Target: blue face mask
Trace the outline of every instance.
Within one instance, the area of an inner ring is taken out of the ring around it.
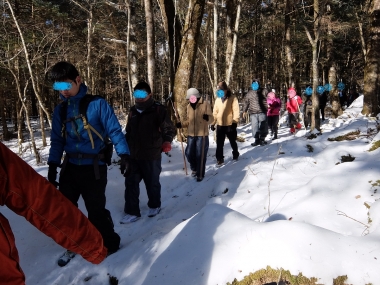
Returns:
[[[145,99],[148,95],[148,93],[146,91],[142,90],[136,90],[133,92],[133,96],[137,99]]]
[[[259,83],[258,82],[254,82],[251,84],[252,90],[257,91],[259,88]]]
[[[55,82],[53,85],[53,89],[56,90],[61,91],[70,90],[72,87],[72,83],[64,82]]]
[[[224,90],[218,90],[216,93],[217,97],[220,98],[224,97]]]

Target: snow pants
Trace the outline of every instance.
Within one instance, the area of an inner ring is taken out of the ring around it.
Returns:
[[[0,142],[0,205],[4,205],[17,214],[22,216],[42,232],[64,247],[81,255],[90,262],[98,264],[106,257],[107,251],[103,244],[103,240],[100,234],[84,215],[49,182],[25,162]],[[0,285],[21,285],[25,284],[25,277],[19,263],[19,256],[15,244],[15,240],[9,224],[6,218],[0,214]]]
[[[161,158],[157,160],[141,160],[131,159],[130,162],[131,171],[129,175],[125,178],[125,196],[124,194],[125,201],[124,212],[127,214],[133,215],[141,217],[139,205],[139,200],[140,190],[139,185],[142,179],[144,181],[147,193],[148,198],[148,202],[147,204],[149,208],[156,208],[161,207],[161,185],[159,179],[162,168],[161,165]]]
[[[204,177],[205,175],[205,168],[207,155],[209,147],[209,137],[207,136],[201,137],[203,136],[188,136],[187,141],[187,146],[185,152],[186,157],[190,165],[190,167],[192,171],[196,171],[196,176],[199,177]],[[203,138],[204,138],[203,159],[202,157],[202,153]],[[201,167],[202,169],[202,174],[201,171]]]
[[[99,172],[100,178],[96,179],[93,165],[76,165],[68,162],[64,171],[59,180],[59,191],[76,206],[80,196],[83,198],[88,214],[88,218],[92,224],[96,227],[103,237],[104,244],[110,252],[114,252],[119,249],[120,241],[120,237],[114,230],[114,225],[109,211],[105,208],[106,204],[106,200],[105,193],[107,181],[107,165],[99,165]]]

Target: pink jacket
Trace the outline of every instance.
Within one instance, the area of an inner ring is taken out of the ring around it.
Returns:
[[[267,101],[268,108],[267,115],[268,116],[277,116],[280,114],[281,106],[281,102],[280,98],[269,98],[268,96]]]

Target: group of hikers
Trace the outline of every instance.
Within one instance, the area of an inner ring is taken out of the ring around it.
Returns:
[[[91,262],[98,263],[118,250],[120,245],[120,237],[114,230],[114,225],[110,212],[106,208],[107,165],[111,163],[113,147],[120,158],[120,170],[125,179],[124,208],[125,214],[120,221],[121,224],[134,223],[142,217],[139,205],[140,183],[143,179],[147,193],[149,210],[146,216],[153,217],[161,212],[161,154],[169,152],[177,128],[187,128],[187,143],[185,155],[190,165],[191,174],[199,183],[204,179],[206,160],[209,147],[209,129],[216,132],[216,153],[217,167],[224,164],[224,144],[226,136],[231,144],[233,160],[238,160],[237,131],[240,115],[238,100],[223,80],[217,84],[216,98],[213,109],[208,101],[204,99],[196,88],[187,89],[186,98],[188,102],[186,119],[173,124],[165,106],[153,99],[152,91],[148,83],[140,82],[134,87],[133,94],[136,103],[130,108],[124,134],[119,122],[113,110],[103,97],[87,94],[87,88],[75,66],[68,62],[58,62],[49,70],[49,76],[62,101],[54,110],[52,124],[50,150],[48,160],[48,181],[37,173],[26,163],[0,143],[1,158],[0,163],[0,183],[0,205],[6,205],[17,213],[25,216],[34,225],[67,249],[58,261],[59,266],[64,266],[78,253]],[[265,94],[258,80],[254,79],[244,101],[243,111],[250,116],[253,139],[252,146],[261,146],[267,143],[265,139],[269,131],[273,140],[278,139],[278,126],[281,107],[281,100],[274,90]],[[25,277],[19,265],[19,260],[12,233],[6,219],[0,213],[0,226],[6,234],[0,235],[0,261],[2,265],[0,272],[0,284],[24,284]],[[299,115],[302,102],[301,96],[297,95],[294,88],[288,88],[286,108],[287,108],[291,134],[301,127]],[[83,199],[88,213],[88,221],[77,208],[80,195]],[[57,182],[58,167],[60,174]],[[23,180],[17,179],[21,175]]]

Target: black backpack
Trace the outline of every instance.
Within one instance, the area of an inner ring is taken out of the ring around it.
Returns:
[[[61,133],[62,137],[66,138],[67,135],[66,130],[66,123],[71,122],[73,125],[73,129],[76,130],[75,126],[76,126],[75,120],[80,118],[83,122],[84,127],[87,131],[92,144],[92,148],[94,148],[94,145],[92,136],[92,132],[96,134],[105,144],[105,147],[99,152],[104,154],[104,161],[108,166],[111,165],[111,161],[113,150],[113,145],[109,137],[103,138],[98,131],[94,128],[88,123],[87,114],[87,110],[90,102],[96,98],[100,98],[105,100],[101,95],[95,95],[87,94],[79,101],[79,115],[69,118],[66,117],[67,111],[67,105],[68,105],[67,101],[62,101],[60,109],[60,117],[62,122],[62,126]]]

